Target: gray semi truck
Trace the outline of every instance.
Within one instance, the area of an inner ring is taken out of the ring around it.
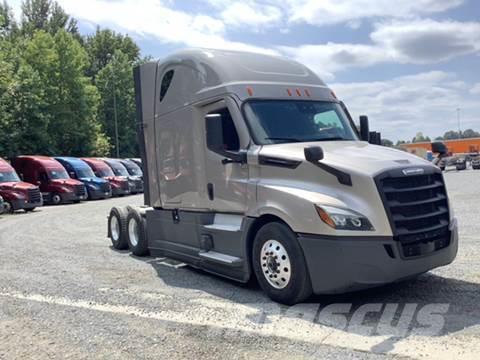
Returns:
[[[368,140],[368,119],[362,118],[358,129],[344,105],[318,76],[301,64],[284,58],[243,52],[194,49],[178,52],[160,62],[147,63],[135,69],[138,128],[145,183],[145,207],[112,208],[108,221],[108,234],[115,248],[130,249],[137,256],[165,256],[218,275],[244,283],[255,277],[260,286],[273,300],[287,304],[300,303],[312,294],[331,294],[353,291],[406,279],[453,262],[458,246],[457,223],[450,206],[442,173],[436,166],[408,153],[370,144]]]

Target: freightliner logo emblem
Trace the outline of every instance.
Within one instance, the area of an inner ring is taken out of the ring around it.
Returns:
[[[402,170],[403,174],[407,176],[414,175],[419,175],[424,174],[424,169],[422,168],[407,168],[409,169],[404,169]]]

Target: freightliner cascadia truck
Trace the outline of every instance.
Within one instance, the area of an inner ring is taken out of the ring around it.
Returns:
[[[4,201],[4,208],[5,212],[10,213],[20,210],[30,212],[43,205],[43,199],[39,187],[22,181],[12,166],[0,157],[0,196],[2,196]]]
[[[135,69],[137,111],[145,187],[145,207],[112,208],[108,221],[108,233],[115,248],[130,248],[135,255],[165,256],[218,275],[243,282],[255,277],[261,287],[272,300],[287,304],[300,303],[312,294],[331,294],[348,292],[411,278],[454,261],[458,246],[458,232],[440,168],[408,153],[368,143],[368,118],[362,117],[358,130],[345,106],[316,74],[299,63],[279,57],[240,52],[211,50],[184,50],[158,62],[147,63]]]

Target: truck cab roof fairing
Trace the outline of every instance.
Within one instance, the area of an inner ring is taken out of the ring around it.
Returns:
[[[230,92],[237,92],[231,89],[240,85],[243,93],[249,84],[255,84],[261,87],[268,86],[269,90],[274,86],[282,85],[282,91],[287,95],[285,88],[289,86],[295,91],[298,86],[326,88],[326,85],[316,74],[300,63],[281,57],[269,55],[245,52],[203,49],[188,49],[176,53],[158,62],[158,74],[157,83],[161,83],[164,77],[170,70],[174,70],[173,78],[167,93],[160,102],[160,94],[156,94],[157,110],[157,115],[169,112],[179,107],[196,102],[215,95]],[[265,90],[261,94],[256,92],[255,96],[265,96]],[[273,97],[278,98],[276,92]]]

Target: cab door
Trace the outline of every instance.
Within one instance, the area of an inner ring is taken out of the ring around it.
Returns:
[[[203,119],[205,139],[205,158],[206,204],[208,208],[216,212],[233,213],[245,213],[247,209],[247,187],[249,175],[246,152],[249,142],[248,132],[238,107],[234,100],[227,97],[203,108]]]

